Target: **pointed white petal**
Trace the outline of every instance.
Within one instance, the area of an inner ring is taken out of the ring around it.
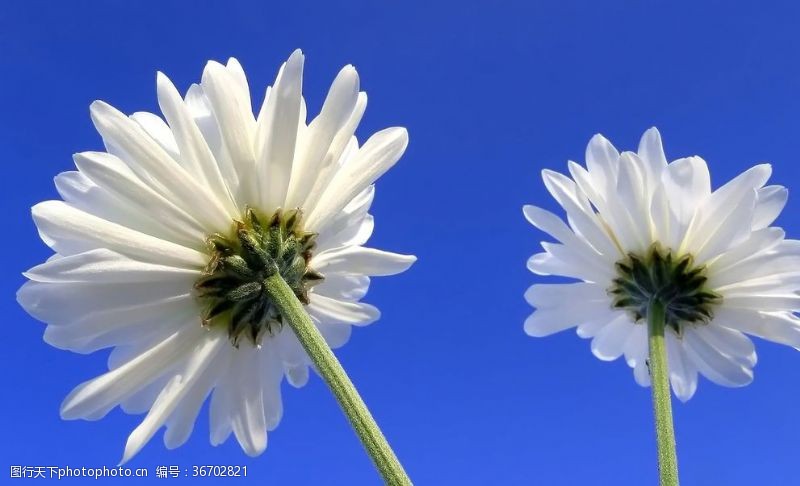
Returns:
[[[216,197],[204,186],[197,183],[186,170],[173,159],[133,121],[106,103],[94,101],[90,109],[93,122],[106,143],[110,153],[117,155],[148,185],[184,210],[202,218],[202,223],[215,230],[225,230],[230,224],[229,218]],[[201,213],[196,212],[197,207],[205,208]]]
[[[147,218],[148,227],[157,230],[158,234],[171,229],[167,234],[175,234],[180,241],[196,241],[205,237],[205,229],[198,219],[157,192],[144,183],[119,158],[104,152],[83,152],[73,156],[74,161],[80,172],[97,185],[107,191],[129,209],[122,217],[111,220],[125,225],[130,218],[129,212],[136,212]]]
[[[161,392],[142,423],[133,430],[127,441],[123,457],[120,464],[128,462],[134,455],[138,453],[177,408],[182,405],[183,400],[204,377],[205,372],[221,349],[228,344],[225,332],[221,330],[211,330],[195,344],[180,374],[174,376],[167,384]]]
[[[759,337],[771,341],[800,349],[800,318],[789,312],[761,312],[757,310],[743,309],[731,309],[723,306],[715,311],[714,323],[725,327]]]
[[[337,161],[331,158],[326,160],[326,156],[336,135],[345,125],[356,106],[359,90],[359,78],[354,66],[348,65],[341,70],[334,81],[327,96],[320,113],[309,125],[305,137],[308,142],[303,145],[294,161],[290,182],[285,203],[285,207],[297,207],[303,204],[323,169]]]
[[[694,331],[707,342],[716,349],[727,356],[743,365],[750,367],[755,366],[757,359],[754,344],[749,338],[739,331],[717,325],[698,326]]]
[[[551,194],[566,211],[572,228],[579,234],[598,252],[605,255],[618,255],[617,250],[613,242],[592,209],[588,201],[584,195],[578,192],[577,187],[573,181],[562,174],[548,170],[542,170],[542,177],[546,187]]]
[[[591,343],[591,349],[593,354],[599,359],[605,361],[613,361],[623,355],[625,345],[630,336],[633,329],[637,324],[632,323],[630,318],[624,314],[620,314],[619,316],[601,329],[594,338]]]
[[[710,195],[710,176],[705,161],[699,157],[690,157],[673,161],[662,173],[661,180],[665,193],[669,198],[669,203],[670,214],[668,239],[664,242],[667,247],[675,250],[679,249],[685,238],[688,229],[694,217],[698,207],[705,202]]]
[[[562,306],[540,309],[536,310],[525,322],[524,329],[527,334],[534,337],[541,337],[556,333],[589,321],[607,319],[606,322],[610,322],[617,317],[618,313],[613,312],[605,305],[592,302],[572,302],[568,303],[562,302]]]
[[[46,201],[35,205],[32,209],[33,217],[43,241],[56,251],[65,255],[73,254],[99,248],[106,248],[141,261],[194,269],[200,268],[205,265],[208,259],[205,255],[195,250],[148,235],[133,230],[115,223],[110,222],[76,209],[61,201]]]
[[[341,246],[360,245],[364,244],[371,234],[374,224],[371,216],[367,213],[373,201],[375,192],[375,185],[370,185],[358,195],[340,212],[332,216],[324,232],[317,237],[317,251],[320,252]]]
[[[159,377],[172,365],[188,358],[196,342],[201,336],[202,331],[196,328],[185,327],[160,343],[121,366],[76,387],[64,400],[61,407],[61,417],[66,420],[71,420],[90,416],[95,417],[104,415],[126,397]]]
[[[180,162],[180,158],[178,148],[174,137],[169,127],[162,118],[152,113],[146,112],[136,112],[129,117],[139,124],[142,129],[161,146],[161,148],[171,156],[175,160]]]
[[[617,174],[617,165],[619,157],[619,153],[609,141],[601,135],[597,133],[590,141],[587,147],[585,156],[588,170],[595,188],[599,191],[606,193],[610,193],[610,189],[615,185]]]
[[[321,321],[343,323],[362,326],[367,325],[375,321],[380,317],[380,313],[378,309],[368,304],[362,303],[340,301],[317,294],[312,297],[312,301],[307,307],[309,314]]]
[[[676,336],[674,332],[669,331],[665,333],[667,353],[667,360],[669,368],[670,381],[673,391],[678,399],[684,402],[688,401],[695,393],[698,381],[697,372],[692,361],[688,359],[682,345],[682,341]]]
[[[180,154],[180,161],[195,178],[205,184],[224,206],[231,217],[235,217],[237,213],[236,206],[229,189],[226,185],[219,166],[210,148],[186,104],[170,80],[163,74],[159,72],[157,76],[157,89],[159,105],[174,135]]]
[[[361,120],[367,105],[367,94],[360,91],[357,98],[356,104],[348,119],[336,135],[331,143],[315,182],[302,206],[311,210],[315,207],[318,201],[338,169],[349,161],[350,157],[358,151],[358,143],[354,135],[356,129]]]
[[[355,197],[397,162],[407,147],[408,141],[407,131],[403,128],[389,128],[376,133],[370,138],[353,158],[353,160],[341,168],[334,177],[317,204],[309,215],[305,225],[312,231],[322,232],[331,221],[331,217],[340,211]]]
[[[200,272],[195,270],[142,262],[131,259],[108,249],[100,248],[50,261],[32,268],[23,274],[31,280],[41,282],[84,282],[107,283],[147,282],[170,280],[176,280],[183,281],[189,284],[200,276]]]
[[[576,283],[552,284],[533,284],[525,293],[525,298],[528,303],[533,306],[540,309],[564,306],[564,303],[573,301],[580,302],[589,302],[599,305],[606,304],[611,305],[606,290],[600,285],[594,283],[584,282],[578,282]]]
[[[683,340],[687,357],[697,369],[701,373],[712,381],[722,386],[735,387],[745,386],[751,382],[753,378],[752,368],[724,354],[699,335],[693,327],[687,327],[684,331]]]
[[[313,267],[323,273],[336,273],[359,274],[374,276],[386,276],[400,273],[408,269],[416,260],[416,256],[398,254],[375,249],[357,246],[343,247],[325,251],[314,256]]]
[[[264,410],[263,393],[262,365],[259,354],[263,351],[251,346],[243,346],[238,349],[233,358],[230,371],[233,375],[228,378],[235,381],[235,399],[231,408],[231,423],[234,434],[244,451],[251,457],[259,455],[265,450],[267,443],[267,429]]]
[[[268,212],[284,205],[292,169],[292,162],[295,156],[297,140],[298,124],[305,121],[301,117],[302,81],[304,57],[300,50],[296,50],[282,67],[267,100],[263,119],[259,117],[257,132],[256,147],[258,179],[261,186],[261,207]]]
[[[356,302],[365,296],[369,287],[370,281],[369,277],[361,275],[351,275],[339,273],[334,273],[330,274],[326,274],[324,280],[312,288],[312,293],[323,295],[335,299]]]
[[[237,200],[254,204],[258,202],[258,190],[254,151],[255,121],[252,115],[250,106],[243,106],[245,101],[249,102],[249,96],[246,101],[240,93],[240,87],[225,67],[218,63],[212,61],[207,64],[203,74],[201,86],[210,104],[211,109],[221,132],[223,142],[238,174],[239,182]]]
[[[788,189],[781,186],[768,186],[757,189],[758,198],[753,219],[753,230],[758,230],[767,227],[772,224],[779,215],[785,206],[788,198]]]
[[[667,160],[663,148],[661,137],[659,132],[654,126],[644,133],[640,141],[638,149],[638,155],[644,162],[647,169],[648,180],[651,185],[656,181],[656,176],[660,176],[661,171],[667,166]]]

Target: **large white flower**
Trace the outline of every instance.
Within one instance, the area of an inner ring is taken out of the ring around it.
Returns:
[[[697,156],[667,162],[658,130],[651,128],[642,137],[637,153],[619,152],[600,134],[591,139],[586,152],[586,168],[569,161],[570,177],[545,169],[542,177],[549,192],[565,210],[569,226],[552,213],[534,206],[524,206],[525,217],[536,227],[549,234],[559,243],[541,243],[545,251],[529,258],[528,267],[534,274],[566,276],[580,282],[532,285],[525,298],[537,310],[525,321],[525,331],[532,336],[544,336],[576,326],[579,337],[592,338],[591,350],[600,360],[614,360],[624,355],[639,385],[649,386],[647,324],[643,318],[648,300],[656,297],[668,302],[666,339],[670,380],[674,393],[685,402],[696,392],[698,372],[717,384],[734,387],[747,385],[752,381],[756,355],[752,341],[743,333],[800,348],[800,321],[792,312],[800,309],[800,241],[785,239],[784,230],[771,225],[784,206],[789,192],[782,186],[764,186],[772,173],[769,164],[756,165],[712,193],[706,161]]]
[[[373,217],[367,213],[374,195],[373,182],[397,161],[407,146],[407,131],[401,127],[379,131],[360,146],[353,134],[366,108],[367,95],[359,90],[359,78],[353,66],[344,66],[334,81],[319,115],[308,124],[301,89],[304,57],[298,49],[281,68],[256,117],[252,112],[249,87],[240,63],[231,58],[226,65],[208,62],[199,85],[192,85],[184,99],[163,73],[157,76],[158,101],[166,122],[150,112],[127,116],[99,100],[91,105],[91,116],[108,152],[84,152],[73,157],[79,170],[60,174],[54,180],[63,200],[38,203],[31,211],[42,238],[57,254],[25,274],[30,280],[18,291],[18,301],[32,315],[48,324],[43,338],[54,347],[85,353],[114,346],[108,361],[109,371],[76,387],[61,405],[62,418],[98,420],[119,404],[127,413],[148,413],[127,441],[123,462],[137,453],[162,425],[167,425],[163,443],[171,449],[187,441],[200,409],[210,393],[210,442],[217,446],[233,433],[247,454],[259,455],[267,445],[267,432],[277,426],[282,414],[280,385],[284,376],[297,388],[307,383],[310,361],[289,326],[285,326],[260,283],[268,272],[278,271],[301,300],[330,347],[342,346],[349,338],[352,325],[367,325],[380,317],[377,308],[358,301],[366,294],[371,276],[396,274],[407,269],[416,258],[363,247],[373,230]],[[266,252],[278,262],[276,269],[264,269],[259,257]]]

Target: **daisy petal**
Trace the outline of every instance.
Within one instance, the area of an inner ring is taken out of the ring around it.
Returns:
[[[351,161],[338,171],[318,203],[309,215],[306,223],[311,230],[321,232],[325,227],[330,217],[340,211],[357,195],[396,163],[407,147],[408,141],[407,131],[403,128],[390,128],[378,132],[368,139]]]
[[[32,210],[33,217],[42,238],[51,248],[65,255],[69,255],[99,248],[107,248],[141,261],[195,269],[204,266],[208,258],[198,251],[132,230],[121,225],[104,220],[76,209],[61,201],[47,201],[35,205]]]
[[[324,274],[328,272],[333,273],[341,272],[362,274],[372,276],[385,276],[397,274],[405,271],[416,261],[416,257],[412,255],[403,255],[365,247],[349,246],[326,251],[316,256],[314,262],[314,268]]]

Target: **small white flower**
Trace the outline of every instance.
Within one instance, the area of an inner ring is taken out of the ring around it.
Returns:
[[[678,398],[686,402],[695,392],[699,373],[717,384],[734,387],[750,384],[757,358],[753,344],[744,333],[800,348],[800,320],[792,313],[800,309],[800,241],[785,239],[783,229],[770,226],[784,207],[789,192],[782,186],[764,186],[772,172],[768,163],[753,167],[713,192],[705,160],[695,156],[667,163],[658,131],[652,127],[642,138],[637,152],[619,152],[600,134],[591,139],[586,152],[587,169],[569,161],[570,177],[545,169],[542,177],[549,192],[566,211],[569,226],[554,214],[534,206],[524,206],[524,215],[533,225],[552,236],[559,243],[541,243],[545,251],[529,258],[528,267],[535,274],[564,276],[580,282],[532,285],[526,293],[526,300],[537,309],[525,322],[525,331],[532,336],[545,336],[576,326],[579,337],[592,338],[591,351],[601,360],[614,360],[624,355],[639,385],[649,386],[647,324],[642,317],[648,300],[654,296],[668,302],[666,338],[671,385]]]
[[[187,441],[202,404],[210,394],[210,443],[221,444],[233,432],[247,455],[261,454],[267,445],[267,431],[276,427],[282,415],[281,383],[284,376],[297,388],[307,383],[310,361],[291,329],[283,324],[260,284],[266,274],[277,270],[302,300],[318,329],[332,348],[344,345],[354,325],[367,325],[380,317],[377,308],[358,301],[366,294],[371,276],[392,275],[406,270],[416,258],[363,247],[373,230],[373,218],[368,212],[374,193],[373,183],[400,158],[407,145],[407,131],[401,127],[379,131],[360,146],[353,134],[366,108],[367,95],[359,90],[359,78],[353,66],[344,66],[334,81],[319,115],[308,124],[301,91],[304,57],[298,49],[281,68],[257,116],[253,115],[248,84],[240,64],[231,58],[226,65],[208,62],[199,85],[192,85],[184,99],[163,73],[157,76],[158,101],[166,122],[156,115],[142,112],[127,116],[103,102],[93,102],[90,113],[108,152],[84,152],[74,157],[78,170],[59,174],[54,181],[64,201],[45,201],[33,207],[33,216],[43,241],[57,253],[25,274],[30,280],[18,292],[18,301],[32,315],[48,324],[43,338],[54,347],[85,353],[113,346],[108,365],[110,371],[75,388],[61,405],[62,418],[98,420],[119,404],[127,413],[148,413],[127,441],[123,463],[135,455],[164,424],[164,444],[171,449]],[[280,264],[273,269],[262,268],[258,252],[271,252]]]

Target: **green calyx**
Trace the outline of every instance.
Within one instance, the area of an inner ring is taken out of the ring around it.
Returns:
[[[232,237],[216,234],[207,237],[207,242],[211,258],[201,277],[195,283],[196,294],[203,307],[203,325],[225,325],[232,343],[237,348],[243,336],[254,345],[259,345],[266,334],[272,335],[283,327],[283,318],[265,288],[265,280],[277,273],[288,285],[300,301],[305,304],[309,303],[308,292],[312,286],[322,281],[324,277],[309,266],[317,234],[302,231],[302,212],[298,209],[286,211],[278,210],[269,218],[262,218],[251,208],[247,208],[242,221],[236,221]]]
[[[721,302],[722,297],[706,287],[705,266],[694,266],[692,256],[688,254],[676,258],[671,251],[662,249],[659,245],[653,245],[644,257],[631,253],[624,259],[616,263],[617,276],[608,291],[613,298],[613,308],[628,311],[636,323],[646,319],[648,307],[652,301],[659,301],[665,310],[665,325],[673,329],[678,336],[682,335],[683,326],[708,324],[713,316],[713,307]]]

